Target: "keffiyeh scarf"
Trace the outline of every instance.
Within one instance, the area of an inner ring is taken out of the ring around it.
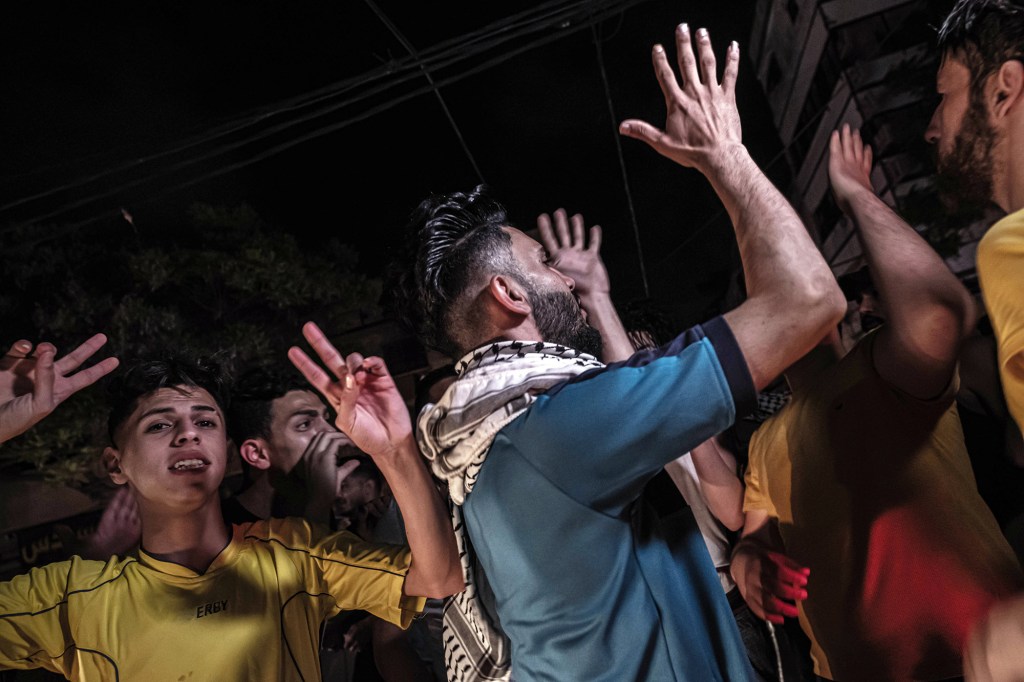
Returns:
[[[455,366],[460,378],[452,384],[437,404],[428,404],[420,414],[417,425],[417,440],[435,475],[448,482],[453,503],[453,520],[466,589],[445,602],[443,634],[449,681],[465,682],[484,680],[509,680],[511,668],[509,642],[500,628],[489,587],[471,546],[464,526],[460,507],[470,493],[496,434],[526,410],[537,397],[552,387],[591,369],[603,367],[594,357],[561,345],[539,342],[503,341],[484,346],[463,357]]]

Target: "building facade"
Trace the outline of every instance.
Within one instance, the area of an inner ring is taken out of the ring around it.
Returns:
[[[883,198],[932,242],[955,271],[968,281],[974,277],[974,247],[988,223],[957,224],[942,213],[935,194],[934,164],[923,134],[936,103],[934,80],[940,57],[934,47],[936,29],[953,2],[918,0],[758,0],[749,54],[767,98],[784,151],[779,163],[787,163],[791,181],[786,193],[803,218],[837,276],[856,269],[864,263],[851,222],[843,217],[830,192],[827,171],[829,134],[844,123],[859,127],[874,151],[873,185]]]

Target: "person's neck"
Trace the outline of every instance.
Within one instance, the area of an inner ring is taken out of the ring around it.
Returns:
[[[267,472],[261,471],[252,478],[249,486],[235,496],[236,500],[247,510],[260,519],[270,518],[272,509],[274,494],[274,489]]]
[[[213,497],[206,504],[191,512],[184,513],[163,509],[141,509],[142,531],[141,545],[145,552],[161,560],[179,564],[200,573],[205,572],[217,556],[227,545],[230,539],[230,531],[221,514],[219,498]]]
[[[1008,186],[1006,207],[1008,213],[1015,213],[1024,209],[1024,153],[1018,153],[1010,160],[1007,170],[1007,184]]]
[[[996,179],[995,200],[1000,207],[1008,213],[1013,213],[1024,209],[1024,153],[1020,152],[1020,145],[1024,144],[1024,125],[1024,117],[1020,125],[1011,126],[1007,129],[1006,137],[1001,146],[1002,163],[996,164],[1003,167],[996,174],[1003,176]]]

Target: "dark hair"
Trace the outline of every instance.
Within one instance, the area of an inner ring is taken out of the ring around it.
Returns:
[[[139,361],[113,377],[107,387],[109,405],[108,434],[111,444],[116,447],[115,432],[130,416],[142,398],[159,389],[180,387],[201,388],[208,392],[224,413],[228,402],[228,395],[225,378],[220,365],[209,358],[189,358],[176,357],[167,359]]]
[[[979,96],[986,79],[997,71],[1005,61],[1024,59],[1024,3],[1020,0],[958,0],[940,29],[938,35],[938,46],[944,57],[954,54],[962,57],[971,74],[971,95]]]
[[[232,386],[232,401],[227,413],[228,433],[235,444],[239,446],[246,440],[252,438],[270,439],[272,417],[271,413],[273,401],[294,390],[313,390],[297,370],[288,366],[253,366],[242,372]]]
[[[511,237],[501,228],[508,224],[505,209],[488,195],[486,186],[480,185],[468,193],[459,192],[432,196],[418,206],[409,220],[403,254],[392,265],[392,289],[400,318],[413,328],[425,344],[456,358],[476,341],[465,311],[467,301],[463,300],[463,293],[483,274],[499,273],[523,278],[511,251]]]

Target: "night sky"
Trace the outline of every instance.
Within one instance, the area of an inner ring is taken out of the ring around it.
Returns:
[[[489,3],[471,2],[419,3],[355,0],[341,3],[229,2],[156,5],[145,3],[21,3],[7,7],[1,28],[4,142],[0,168],[0,227],[31,222],[44,240],[53,228],[113,234],[125,206],[139,229],[173,233],[190,203],[251,204],[270,223],[294,233],[311,249],[321,235],[337,235],[357,251],[364,271],[378,272],[410,210],[428,193],[468,188],[485,179],[519,226],[530,228],[537,213],[563,206],[605,227],[605,253],[618,303],[643,296],[638,254],[616,143],[616,123],[635,116],[662,125],[665,107],[650,66],[649,49],[654,42],[670,43],[677,22],[709,27],[720,58],[730,39],[747,45],[754,2]],[[711,190],[695,171],[677,168],[637,141],[620,140],[652,296],[666,303],[686,322],[694,322],[721,293],[735,257],[731,230]],[[738,92],[746,142],[762,166],[774,157],[779,147],[751,64],[742,60]],[[433,92],[410,61],[408,46],[426,58],[450,57],[431,73],[465,142],[461,144]],[[594,40],[599,36],[615,120],[611,116]],[[586,25],[589,15],[606,11],[593,29]],[[403,35],[401,42],[385,24],[385,20]]]

